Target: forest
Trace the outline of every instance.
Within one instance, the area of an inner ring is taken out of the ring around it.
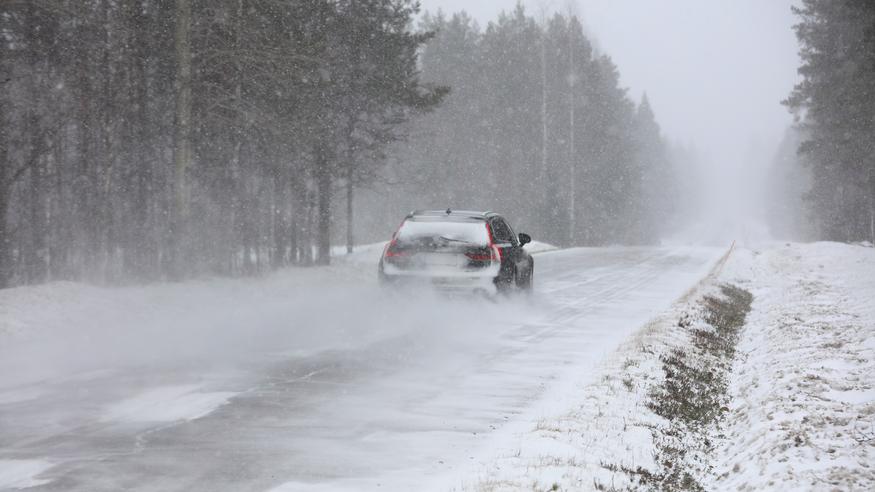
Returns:
[[[875,242],[875,3],[867,0],[804,0],[793,10],[799,20],[795,31],[800,44],[801,80],[784,103],[796,116],[798,124],[790,130],[778,155],[772,179],[772,188],[787,198],[776,209],[784,207],[790,210],[771,210],[775,216],[793,217],[787,231],[811,239]]]
[[[373,216],[395,223],[399,208],[447,208],[495,209],[502,211],[540,239],[561,246],[584,245],[655,244],[674,219],[674,196],[678,189],[677,167],[683,152],[672,148],[663,138],[646,94],[638,101],[632,100],[620,81],[619,71],[608,55],[595,51],[577,16],[559,13],[543,18],[529,14],[520,6],[481,29],[465,13],[424,15],[421,29],[435,34],[422,51],[422,80],[452,89],[450,95],[433,113],[412,123],[412,137],[398,146],[386,173],[397,186],[381,186]],[[378,213],[389,205],[389,218]]]
[[[405,0],[3,0],[0,13],[0,287],[62,279],[112,283],[140,282],[208,275],[248,275],[291,265],[328,264],[332,247],[387,239],[400,218],[413,208],[475,208],[499,210],[538,239],[560,245],[652,244],[671,223],[677,186],[672,157],[646,96],[634,101],[621,84],[617,65],[595,48],[574,12],[532,15],[519,5],[481,29],[467,14],[421,13],[417,1]]]

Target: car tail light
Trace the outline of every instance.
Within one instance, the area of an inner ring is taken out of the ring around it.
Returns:
[[[466,256],[470,259],[476,261],[501,261],[500,250],[496,245],[491,245],[486,248],[479,250],[466,253]]]
[[[490,248],[490,252],[481,251],[475,252],[469,252],[465,255],[472,260],[477,261],[489,261],[494,259],[494,253]]]
[[[386,248],[386,258],[395,258],[401,256],[406,256],[408,254],[398,248],[398,243],[393,239],[388,248]]]
[[[401,228],[404,224],[406,219],[401,222],[393,235],[391,240],[386,246],[382,255],[386,258],[393,258],[407,256],[407,253],[402,250],[398,247],[397,238],[399,232]]]
[[[400,249],[397,244],[397,240],[393,239],[387,246],[383,256],[388,257],[398,257],[407,256],[407,253]]]
[[[466,253],[466,256],[472,260],[477,261],[501,261],[501,250],[494,242],[493,236],[488,224],[485,224],[489,239],[488,247],[483,249]]]

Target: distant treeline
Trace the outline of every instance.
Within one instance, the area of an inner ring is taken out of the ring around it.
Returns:
[[[366,223],[397,221],[403,205],[473,206],[500,210],[529,226],[538,238],[563,244],[645,243],[654,241],[669,212],[672,181],[666,150],[646,99],[636,106],[619,85],[617,69],[606,56],[596,55],[573,15],[534,20],[520,8],[479,31],[466,16],[427,16],[419,29],[413,28],[419,6],[411,0],[3,0],[0,9],[0,286],[66,279],[109,281],[148,280],[206,274],[247,274],[291,264],[328,263],[332,235],[353,222],[353,204],[365,202],[353,191],[391,185],[380,206],[367,207]]]
[[[794,27],[801,46],[802,65],[799,70],[803,79],[784,103],[800,117],[800,125],[788,138],[787,143],[798,142],[798,154],[796,175],[804,175],[803,179],[783,173],[791,188],[805,185],[804,201],[813,230],[809,233],[816,238],[841,241],[875,240],[875,2],[868,0],[802,0],[800,7],[793,7],[801,22]]]
[[[495,209],[512,218],[512,222],[541,240],[561,245],[653,244],[671,223],[676,186],[670,155],[646,96],[636,105],[620,85],[618,69],[607,55],[596,53],[575,15],[557,13],[546,18],[534,17],[519,6],[482,29],[465,13],[424,15],[421,27],[437,35],[425,45],[421,58],[423,80],[451,87],[452,93],[434,113],[413,123],[412,137],[397,148],[389,182],[402,184],[380,188],[379,201],[368,208],[388,211],[389,216],[376,214],[384,221],[408,207]]]

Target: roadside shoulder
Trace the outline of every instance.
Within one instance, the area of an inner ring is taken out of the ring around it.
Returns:
[[[670,308],[636,333],[603,363],[592,383],[576,387],[576,403],[564,411],[542,416],[517,436],[519,442],[513,453],[485,463],[476,479],[463,483],[461,490],[721,490],[810,489],[875,490],[875,302],[875,249],[832,243],[804,244],[772,244],[762,248],[737,248],[728,261]]]
[[[726,348],[710,334],[720,331],[709,308],[724,303],[729,306],[732,295],[743,290],[720,286],[718,275],[725,262],[725,256],[709,275],[671,307],[642,328],[602,363],[591,383],[575,387],[574,404],[563,411],[541,416],[517,436],[518,445],[513,451],[485,463],[476,478],[462,483],[461,490],[577,490],[581,489],[620,490],[666,484],[698,483],[708,471],[706,452],[711,446],[704,428],[723,411],[726,376],[717,377],[711,367],[719,361],[722,365],[721,374],[728,372],[732,354],[716,354]],[[722,385],[717,392],[706,379],[713,375]],[[733,324],[736,331],[743,325],[743,316]],[[746,296],[742,296],[741,304],[750,303]],[[676,419],[684,413],[691,419]],[[689,348],[700,345],[695,354]],[[691,386],[698,386],[698,390],[686,391]]]
[[[714,470],[707,489],[758,490],[778,487],[790,490],[830,488],[864,490],[875,489],[875,471],[872,466],[875,450],[875,305],[875,250],[836,243],[786,244],[753,252],[757,260],[748,272],[734,272],[750,278],[757,297],[734,364],[729,391],[731,398],[723,435],[718,437],[713,455]]]

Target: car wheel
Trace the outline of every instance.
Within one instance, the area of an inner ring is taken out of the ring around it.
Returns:
[[[495,279],[496,288],[498,293],[505,295],[509,294],[514,288],[517,284],[517,273],[515,269],[514,271],[509,274],[504,276],[500,275]]]
[[[517,283],[518,288],[522,291],[526,292],[527,294],[532,292],[533,288],[533,276],[534,272],[533,269],[533,265],[530,265],[528,272],[524,278],[518,278]]]

